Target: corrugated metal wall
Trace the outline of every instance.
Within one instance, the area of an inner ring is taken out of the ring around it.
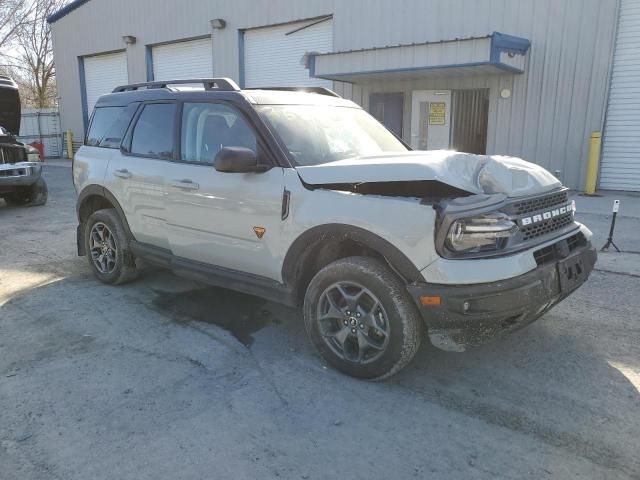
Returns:
[[[136,35],[138,43],[127,47],[130,81],[145,81],[145,45],[209,34],[213,36],[214,74],[238,79],[240,66],[238,30],[333,14],[335,51],[485,35],[498,31],[528,38],[532,43],[524,75],[380,82],[361,85],[336,84],[335,89],[366,107],[371,92],[403,92],[408,100],[413,89],[490,88],[487,152],[520,156],[554,170],[560,170],[566,183],[575,189],[583,184],[587,142],[590,132],[602,127],[618,0],[402,0],[234,0],[191,0],[187,9],[181,1],[166,2],[160,10],[154,0],[93,0],[55,23],[53,30],[63,122],[78,135],[83,131],[77,61],[78,56],[124,48],[122,35]],[[222,18],[228,22],[225,30],[211,30],[209,19]],[[405,101],[405,138],[410,138],[410,105]],[[513,91],[510,99],[500,99],[499,93],[504,87]]]

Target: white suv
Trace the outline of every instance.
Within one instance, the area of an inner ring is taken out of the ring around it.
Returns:
[[[84,144],[75,157],[73,176],[78,195],[78,249],[101,281],[118,285],[136,277],[136,258],[164,266],[180,275],[303,308],[305,325],[311,340],[326,361],[344,373],[376,380],[398,372],[415,355],[425,330],[434,346],[456,352],[533,321],[584,283],[597,260],[589,229],[573,220],[574,208],[565,188],[543,168],[516,158],[476,155],[446,151],[413,151],[354,103],[322,88],[241,90],[228,78],[126,85],[98,99]]]

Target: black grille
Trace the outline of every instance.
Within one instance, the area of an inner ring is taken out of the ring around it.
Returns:
[[[26,161],[26,156],[24,147],[15,146],[17,147],[0,147],[0,163],[10,164],[19,162]]]
[[[533,225],[522,227],[520,229],[523,236],[523,240],[525,241],[539,237],[561,229],[569,225],[573,222],[573,218],[572,211]]]
[[[534,252],[534,257],[537,265],[542,265],[549,262],[559,260],[573,251],[577,248],[586,244],[586,239],[582,233],[577,233],[577,234],[548,246]]]
[[[568,203],[568,195],[567,190],[545,196],[526,200],[517,202],[512,204],[510,209],[514,215],[522,215],[527,213],[554,207],[554,206]]]

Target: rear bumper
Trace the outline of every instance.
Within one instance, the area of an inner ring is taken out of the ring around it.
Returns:
[[[582,244],[566,256],[566,249],[561,251],[559,244],[556,257],[547,256],[547,261],[530,272],[513,278],[490,283],[467,285],[417,284],[408,287],[427,325],[431,342],[438,348],[453,351],[463,351],[466,346],[481,344],[506,332],[520,328],[534,321],[584,283],[593,269],[597,258],[596,249],[584,238]],[[440,305],[422,305],[421,296],[440,297]]]
[[[23,187],[33,185],[41,177],[42,169],[42,165],[38,162],[20,162],[13,164],[0,164],[0,193],[12,190],[17,187]]]

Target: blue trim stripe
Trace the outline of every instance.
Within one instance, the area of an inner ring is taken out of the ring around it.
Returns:
[[[78,65],[80,85],[81,103],[82,107],[83,129],[86,136],[89,121],[88,102],[87,103],[86,84],[84,58],[82,57],[78,57]]]
[[[245,88],[245,57],[244,34],[244,30],[238,30],[238,40],[239,62],[239,84],[240,88]]]
[[[47,17],[47,23],[51,24],[62,18],[78,8],[85,4],[90,0],[75,0]]]
[[[146,72],[146,78],[148,82],[154,81],[153,61],[153,57],[152,46],[147,45],[145,49]]]

